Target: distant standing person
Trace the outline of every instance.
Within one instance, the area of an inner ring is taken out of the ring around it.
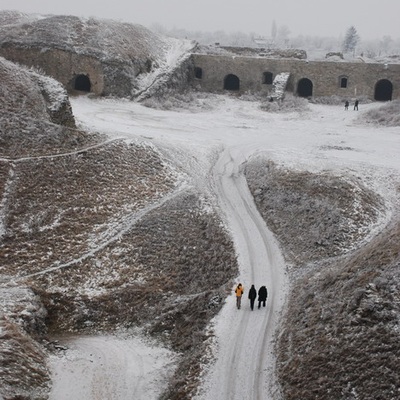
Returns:
[[[241,299],[244,292],[244,289],[241,283],[239,283],[236,288],[235,290],[236,298],[236,304],[238,309],[242,308],[241,307]]]
[[[356,99],[354,105],[354,110],[357,110],[358,112],[358,106],[359,102],[358,99]]]
[[[266,302],[268,294],[266,286],[261,286],[258,292],[258,308],[262,307],[261,306],[262,303],[264,308],[266,306]]]
[[[250,289],[249,292],[248,297],[250,300],[250,305],[252,311],[254,308],[254,306],[255,300],[257,296],[257,292],[255,288],[254,284],[253,284]]]
[[[348,110],[349,105],[349,101],[346,100],[345,103],[345,108],[343,109]]]

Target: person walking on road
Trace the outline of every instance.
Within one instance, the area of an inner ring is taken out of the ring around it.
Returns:
[[[356,99],[354,105],[354,110],[357,110],[358,112],[358,107],[359,101],[360,100]]]
[[[255,288],[254,284],[253,284],[250,289],[249,292],[248,297],[250,300],[250,305],[252,311],[254,308],[254,306],[255,300],[257,296],[257,292]]]
[[[268,294],[266,286],[261,286],[258,292],[258,308],[262,307],[261,306],[262,303],[264,308],[266,306],[266,302]]]
[[[244,289],[241,283],[239,283],[236,288],[235,290],[236,298],[236,304],[238,309],[242,308],[241,307],[241,299],[244,292]]]
[[[347,99],[345,102],[345,110],[348,110],[349,105],[349,101]]]

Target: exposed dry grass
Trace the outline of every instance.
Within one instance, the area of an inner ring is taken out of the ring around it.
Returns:
[[[299,265],[306,263],[344,254],[350,249],[356,247],[369,234],[371,226],[378,221],[378,217],[383,210],[383,201],[375,194],[355,180],[344,176],[334,176],[328,173],[322,174],[314,174],[307,172],[295,172],[281,168],[271,162],[256,160],[246,166],[246,176],[250,189],[254,196],[257,206],[270,229],[275,233],[283,245],[287,259]]]
[[[286,93],[283,99],[281,100],[271,102],[264,98],[260,105],[260,109],[264,111],[279,113],[297,112],[301,113],[309,111],[309,107],[307,99],[295,96],[291,94]]]
[[[44,318],[46,314],[41,304],[31,291],[27,288],[9,287],[0,289],[0,300],[1,310],[0,319],[0,359],[1,393],[5,399],[46,399],[50,384],[50,380],[46,365],[47,355],[43,347],[35,339],[45,331]]]
[[[398,366],[400,357],[399,324],[400,306],[400,246],[399,242],[400,224],[399,222],[348,259],[326,266],[317,276],[309,276],[294,285],[283,331],[280,338],[278,356],[279,373],[286,399],[361,399],[370,400],[381,399],[394,400],[400,398],[400,375]]]
[[[210,319],[218,312],[225,296],[225,285],[229,286],[231,277],[237,273],[237,264],[233,246],[215,215],[203,212],[196,194],[186,194],[151,212],[121,237],[86,261],[74,266],[30,279],[30,283],[40,293],[49,314],[48,323],[51,330],[58,331],[74,330],[83,331],[111,330],[133,326],[141,326],[150,334],[184,355],[169,389],[167,398],[180,398],[177,393],[192,391],[198,377],[193,375],[199,362],[199,355],[204,350],[205,328]]]
[[[8,221],[6,233],[0,247],[0,256],[3,260],[2,274],[24,275],[36,272],[49,267],[56,263],[65,263],[91,249],[106,236],[111,224],[119,225],[131,214],[170,191],[174,183],[173,179],[154,151],[142,147],[131,146],[121,142],[115,142],[80,153],[61,157],[29,160],[15,164],[7,205],[8,213],[7,217]]]
[[[251,190],[261,213],[280,241],[287,259],[293,263],[291,291],[287,310],[277,342],[278,374],[284,398],[288,400],[309,399],[334,400],[340,399],[393,400],[400,398],[400,375],[398,364],[400,357],[399,325],[400,315],[400,245],[398,239],[400,232],[400,225],[397,221],[389,229],[366,245],[361,244],[384,208],[380,198],[357,182],[339,177],[293,172],[281,169],[272,163],[257,162],[246,169]],[[310,261],[314,264],[310,273],[306,274],[306,266]],[[352,254],[350,249],[359,247]]]
[[[376,109],[373,109],[365,113],[362,119],[359,120],[360,123],[367,123],[376,125],[385,126],[400,126],[400,100],[394,100],[396,101],[389,102]]]
[[[0,376],[3,386],[0,391],[5,399],[45,399],[50,376],[45,367],[46,352],[41,342],[48,328],[53,332],[77,331],[82,332],[111,331],[137,325],[183,355],[163,399],[174,400],[188,398],[195,390],[199,377],[199,361],[205,349],[207,323],[219,310],[231,279],[237,272],[237,263],[232,243],[215,212],[207,211],[196,192],[187,192],[172,196],[179,177],[154,149],[118,141],[101,144],[101,137],[54,124],[42,92],[24,69],[12,78],[13,69],[9,65],[1,71],[0,95],[4,106],[0,115],[0,156],[14,159],[0,161],[0,179],[4,232],[0,246],[0,299],[3,303],[0,312]],[[351,249],[359,247],[383,211],[383,200],[354,180],[328,174],[317,175],[284,170],[271,163],[250,163],[245,173],[259,210],[280,241],[287,258],[299,272],[312,262],[314,275],[294,274],[288,310],[277,346],[279,375],[285,399],[378,399],[393,400],[399,398],[399,273],[399,223],[345,259]],[[21,302],[8,295],[10,279],[26,277],[19,284],[28,284],[40,298],[34,296],[30,289],[19,291]],[[178,95],[171,106],[184,102]],[[198,107],[203,107],[202,97],[197,95]],[[98,147],[82,149],[95,143]],[[159,201],[159,206],[145,210]],[[39,157],[53,154],[59,157]]]
[[[225,294],[224,287],[237,272],[237,263],[232,243],[214,213],[205,211],[196,193],[186,193],[149,212],[136,222],[135,216],[143,209],[172,191],[176,183],[174,172],[160,158],[159,154],[150,148],[117,141],[76,154],[58,157],[33,159],[14,163],[6,163],[12,174],[4,167],[4,177],[8,183],[7,220],[6,233],[0,247],[1,269],[3,275],[22,277],[64,264],[61,268],[31,277],[25,280],[40,296],[48,312],[47,325],[52,332],[78,331],[82,332],[111,331],[132,326],[140,326],[184,356],[168,392],[169,398],[194,390],[198,360],[206,339],[204,329],[208,322],[218,311]]]

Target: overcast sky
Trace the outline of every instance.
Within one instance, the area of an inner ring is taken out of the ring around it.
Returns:
[[[395,39],[400,38],[400,0],[108,0],[0,0],[0,9],[5,10],[17,10],[31,13],[64,14],[87,17],[106,18],[141,24],[150,27],[157,22],[167,28],[182,28],[188,30],[215,31],[222,30],[228,32],[238,31],[267,36],[271,34],[271,28],[274,20],[278,27],[285,26],[289,29],[291,37],[302,35],[340,37],[353,24],[362,39],[379,39],[387,35]]]

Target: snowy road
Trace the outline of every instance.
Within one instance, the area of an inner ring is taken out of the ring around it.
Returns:
[[[193,178],[193,184],[203,189],[214,198],[231,233],[237,250],[241,273],[237,279],[243,283],[246,291],[242,309],[236,310],[234,295],[230,296],[213,324],[216,335],[216,363],[206,374],[198,395],[198,400],[279,399],[279,388],[274,381],[274,357],[272,351],[272,341],[288,290],[284,263],[278,245],[258,213],[241,170],[242,164],[252,156],[263,153],[273,160],[291,167],[314,171],[347,169],[364,176],[377,175],[383,179],[371,179],[371,184],[385,186],[388,175],[399,172],[398,149],[399,129],[386,127],[384,135],[377,135],[374,128],[353,124],[358,112],[343,112],[342,107],[312,105],[309,113],[276,114],[261,112],[256,102],[247,102],[224,96],[209,97],[212,108],[198,112],[153,110],[132,102],[111,100],[92,100],[82,97],[72,99],[73,112],[82,127],[106,133],[111,139],[115,137],[138,141],[150,141],[168,155]],[[135,357],[128,345],[126,355],[122,350],[114,358],[103,355],[108,364],[102,367],[113,376],[114,394],[103,398],[123,400],[132,398],[124,388],[128,377],[123,373],[120,378],[112,372],[120,356],[121,365],[131,365],[131,376],[142,376],[141,370],[135,372],[134,364],[129,364],[129,359]],[[253,282],[258,287],[265,283],[269,292],[267,307],[251,311],[247,299],[248,289]],[[89,393],[96,375],[96,370],[83,368],[79,378],[79,385],[85,393],[68,398],[92,400],[99,398]],[[152,384],[140,378],[142,391],[136,389],[136,399],[152,399]],[[92,352],[92,345],[84,339],[76,338],[82,353]],[[69,379],[76,385],[72,376],[59,372],[56,376],[55,386]],[[102,351],[116,352],[114,348],[106,346]],[[361,110],[376,105],[362,105]],[[163,362],[168,365],[168,357]],[[74,360],[69,365],[73,368]]]
[[[226,150],[222,153],[214,169],[214,178],[215,190],[235,242],[241,268],[241,273],[237,280],[245,284],[245,293],[241,310],[236,309],[234,296],[230,297],[217,322],[216,331],[219,342],[218,358],[215,366],[207,376],[202,389],[203,393],[198,397],[206,399],[274,399],[273,394],[269,393],[270,386],[274,387],[271,381],[274,375],[274,358],[272,354],[272,340],[278,321],[279,314],[282,309],[286,288],[284,262],[277,244],[257,210],[240,167],[246,159],[242,146]],[[250,284],[255,284],[257,289],[262,285],[267,285],[269,295],[266,308],[250,310],[247,294]]]

